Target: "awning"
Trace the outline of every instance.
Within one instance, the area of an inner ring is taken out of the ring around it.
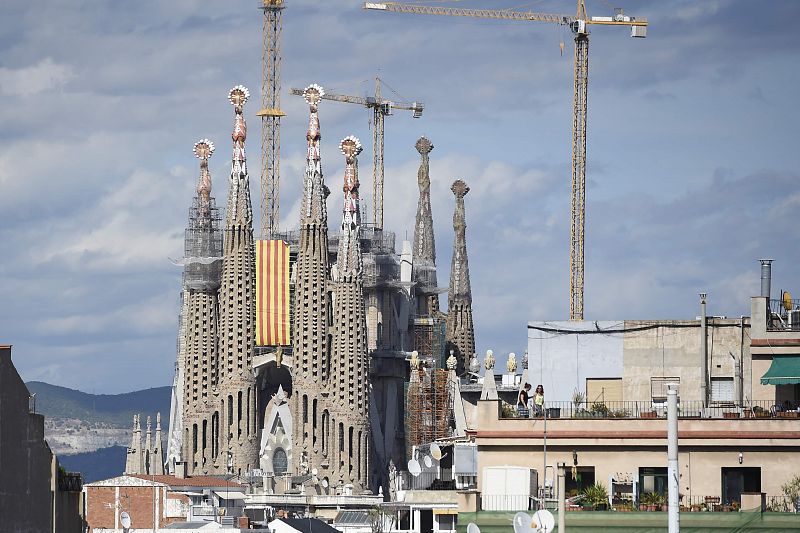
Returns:
[[[761,378],[761,385],[775,385],[800,384],[800,356],[794,355],[788,355],[786,356],[774,356],[771,366],[768,370]]]
[[[452,509],[450,508],[444,509],[438,508],[440,509],[433,509],[433,514],[436,515],[458,515],[459,513],[458,509]]]
[[[244,500],[246,497],[244,493],[239,491],[224,491],[218,490],[213,493],[218,497],[227,500]]]

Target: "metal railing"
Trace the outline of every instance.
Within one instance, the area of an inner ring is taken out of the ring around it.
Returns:
[[[544,414],[551,419],[565,418],[570,419],[645,419],[666,418],[666,403],[641,401],[626,401],[620,402],[598,401],[596,402],[546,402],[544,413],[538,415],[535,410],[531,412],[505,403],[501,405],[500,419],[529,418],[542,418]],[[701,401],[680,401],[678,409],[678,416],[683,419],[700,418],[722,419],[779,418],[800,419],[800,412],[797,404],[778,405],[771,401],[752,401],[740,406],[732,403],[715,402],[704,408]]]
[[[482,494],[480,499],[481,503],[481,510],[486,511],[524,511],[533,510],[536,505],[535,499],[528,494],[517,494],[513,495],[505,494]]]
[[[800,299],[771,299],[769,302],[769,309],[767,323],[767,331],[800,331]]]

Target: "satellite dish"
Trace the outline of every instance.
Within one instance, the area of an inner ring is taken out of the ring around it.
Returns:
[[[433,442],[430,446],[430,453],[433,458],[433,459],[438,460],[437,461],[442,459],[443,455],[441,449],[439,445]]]
[[[475,523],[471,522],[467,524],[467,530],[466,528],[467,533],[481,533],[480,529]]]
[[[426,468],[431,468],[433,465],[433,461],[431,457],[432,456],[425,455],[427,456],[424,456],[423,462]]]
[[[790,311],[792,310],[792,299],[791,295],[789,291],[785,291],[783,294],[782,302],[783,300],[783,306],[785,310]]]
[[[415,459],[411,459],[408,463],[408,471],[412,476],[417,477],[421,474],[422,469],[420,463]]]
[[[129,529],[131,526],[131,519],[129,513],[125,511],[123,511],[120,515],[120,520],[121,524],[124,529]]]
[[[542,509],[533,514],[533,521],[537,523],[540,531],[544,533],[550,533],[554,531],[555,525],[555,520],[553,514],[549,511],[545,509]]]

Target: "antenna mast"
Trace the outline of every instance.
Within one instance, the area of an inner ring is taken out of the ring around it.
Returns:
[[[285,7],[284,0],[262,0],[263,22],[263,31],[261,109],[257,114],[262,120],[261,207],[261,239],[268,239],[278,230],[279,218],[280,160],[280,118],[286,114],[280,109],[280,92],[281,88],[280,69],[282,58],[281,45],[282,23],[282,11]]]

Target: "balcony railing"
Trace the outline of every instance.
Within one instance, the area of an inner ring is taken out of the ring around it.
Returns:
[[[769,310],[767,322],[767,331],[800,331],[800,299],[773,299],[769,301]]]
[[[633,401],[619,402],[600,401],[596,402],[546,402],[544,412],[540,415],[535,412],[529,412],[504,403],[501,407],[501,418],[542,418],[545,414],[548,418],[587,419],[645,419],[666,418],[667,408],[666,403],[659,402]],[[777,405],[770,401],[753,401],[741,406],[725,402],[713,402],[705,408],[700,401],[680,401],[678,408],[678,416],[683,419],[700,418],[729,419],[743,418],[747,419],[764,418],[777,418],[800,419],[800,412],[797,404]]]

